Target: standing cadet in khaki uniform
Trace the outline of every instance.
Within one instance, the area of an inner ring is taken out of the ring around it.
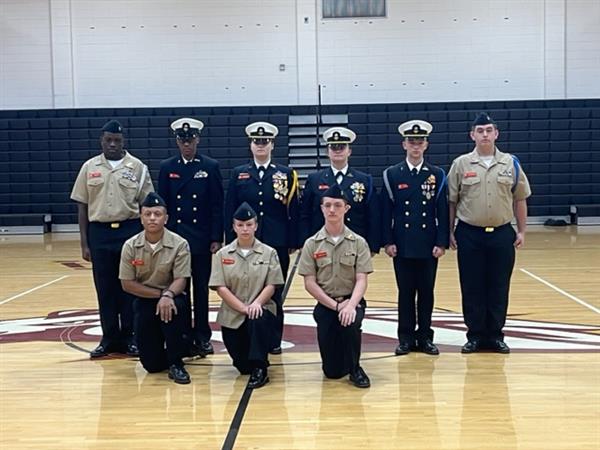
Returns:
[[[122,250],[120,263],[119,276],[124,290],[135,296],[134,306],[135,314],[135,328],[139,347],[140,361],[147,372],[154,373],[169,369],[168,376],[177,383],[184,384],[190,383],[190,377],[183,365],[182,358],[187,351],[183,336],[187,326],[183,312],[189,302],[184,291],[191,273],[191,260],[189,246],[185,239],[165,228],[168,218],[166,204],[158,194],[150,193],[142,203],[141,212],[141,220],[144,230],[126,241]]]
[[[458,251],[458,260],[464,320],[468,329],[467,342],[462,348],[462,353],[473,353],[485,347],[500,353],[509,353],[510,349],[504,341],[503,329],[508,307],[510,280],[515,261],[515,249],[524,246],[527,212],[526,198],[531,195],[529,183],[516,157],[499,151],[495,144],[499,134],[496,124],[486,113],[480,113],[473,122],[470,135],[476,146],[472,152],[455,158],[448,175],[450,222],[450,246]],[[509,222],[516,217],[517,233]],[[459,221],[454,232],[455,218]]]
[[[367,275],[373,271],[369,246],[364,238],[356,234],[344,225],[344,217],[350,207],[339,185],[336,183],[322,194],[321,209],[325,219],[325,226],[306,241],[302,250],[298,271],[304,278],[305,289],[318,301],[313,314],[314,318],[317,323],[317,337],[322,360],[322,368],[326,377],[338,379],[350,373],[350,380],[356,387],[365,388],[370,387],[370,380],[360,365],[361,339],[361,326],[365,312],[366,304],[364,297],[367,287]]]
[[[223,341],[233,361],[233,365],[243,374],[251,374],[248,384],[249,388],[258,388],[270,381],[267,374],[268,360],[268,353],[277,337],[276,305],[273,299],[276,287],[282,285],[284,281],[276,250],[264,244],[254,237],[258,227],[256,212],[244,201],[233,214],[233,229],[237,236],[235,240],[217,252],[213,258],[211,275],[209,285],[223,300],[216,320],[221,326]]]
[[[139,215],[140,204],[150,192],[154,191],[147,166],[124,150],[123,128],[115,119],[104,124],[100,141],[103,153],[85,162],[80,170],[70,197],[78,203],[78,216],[82,254],[83,259],[92,262],[93,276],[98,299],[100,319],[103,335],[100,343],[90,354],[91,358],[106,356],[109,352],[121,352],[136,357],[138,353],[133,332],[133,313],[131,296],[123,292],[118,276],[121,247],[126,240],[141,230]]]

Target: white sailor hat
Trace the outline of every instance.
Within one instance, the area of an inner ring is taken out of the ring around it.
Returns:
[[[432,131],[433,127],[430,123],[422,120],[410,120],[399,125],[398,130],[401,135],[405,138],[413,137],[416,138],[427,138]]]
[[[335,127],[327,129],[323,133],[323,137],[325,141],[328,145],[333,144],[349,144],[355,141],[356,135],[353,131],[347,128],[341,127]]]
[[[200,131],[203,129],[204,125],[202,121],[190,118],[181,118],[172,122],[170,126],[174,133],[178,138],[184,139],[189,138],[191,139],[200,135]]]
[[[270,123],[266,122],[255,122],[248,125],[245,129],[246,134],[250,138],[259,138],[272,139],[277,136],[278,132],[278,128],[274,125]]]

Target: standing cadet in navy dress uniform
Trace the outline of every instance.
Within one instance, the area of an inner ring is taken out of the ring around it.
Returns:
[[[428,147],[428,137],[432,130],[432,124],[419,120],[413,120],[401,124],[398,129],[404,139],[402,144],[407,156],[406,160],[384,170],[384,189],[382,193],[383,217],[382,236],[386,254],[394,259],[394,268],[398,290],[398,334],[399,344],[395,351],[396,355],[405,355],[415,348],[430,355],[436,355],[440,352],[433,342],[433,331],[431,327],[431,320],[434,302],[434,289],[438,260],[449,246],[448,207],[446,175],[443,170],[424,161],[423,155]],[[415,324],[419,326],[415,332]]]
[[[125,241],[141,230],[140,215],[140,205],[147,195],[154,190],[147,166],[127,152],[124,148],[123,128],[117,120],[111,120],[103,126],[100,140],[102,154],[94,157],[84,163],[80,170],[70,197],[77,202],[82,254],[83,259],[92,262],[93,277],[98,300],[100,320],[102,329],[102,338],[99,344],[90,354],[91,358],[103,357],[112,352],[120,352],[132,356],[138,356],[138,351],[134,336],[132,296],[123,291],[118,277],[121,249]]]
[[[301,241],[304,242],[309,237],[315,234],[324,224],[324,220],[321,210],[321,195],[336,182],[346,194],[350,209],[345,216],[345,224],[353,231],[367,240],[371,253],[378,253],[380,245],[380,222],[379,199],[376,192],[371,175],[365,173],[349,167],[348,161],[352,151],[350,146],[356,138],[356,134],[352,130],[342,127],[328,128],[322,135],[327,145],[331,167],[319,171],[309,175],[304,186],[301,205]]]
[[[200,134],[204,125],[201,121],[189,118],[180,118],[170,125],[175,135],[180,154],[162,162],[160,167],[158,193],[166,200],[169,218],[167,227],[187,240],[190,245],[192,257],[192,283],[194,318],[193,322],[191,355],[203,355],[215,353],[210,341],[212,333],[208,318],[209,307],[208,302],[208,283],[210,275],[212,255],[221,248],[223,237],[223,184],[218,162],[210,157],[196,153]]]
[[[279,258],[284,279],[286,278],[289,266],[289,254],[299,247],[298,236],[299,215],[298,180],[296,172],[292,168],[271,162],[271,154],[274,147],[274,140],[278,133],[278,127],[267,122],[256,122],[247,126],[245,130],[250,142],[250,149],[253,155],[253,161],[233,169],[226,196],[225,203],[226,243],[232,242],[235,237],[232,227],[234,211],[245,201],[257,213],[258,221],[257,239],[276,250]],[[279,287],[273,297],[277,306],[277,318],[279,323],[277,332],[276,347],[270,350],[272,354],[280,354],[284,320],[283,316],[282,295],[283,288]]]

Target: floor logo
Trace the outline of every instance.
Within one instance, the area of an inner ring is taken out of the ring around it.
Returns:
[[[532,321],[510,316],[504,329],[506,341],[513,350],[531,352],[600,352],[600,326]],[[0,321],[0,343],[39,341],[86,342],[97,342],[101,333],[99,318],[97,310],[71,310],[50,313],[47,317],[35,317]],[[395,308],[368,308],[363,324],[363,352],[391,351],[396,343],[396,320],[397,312]],[[286,307],[286,325],[284,347],[291,351],[316,351],[316,332],[311,307]],[[436,311],[433,316],[434,340],[443,350],[457,350],[465,341],[465,327],[461,315],[453,312]],[[218,326],[214,326],[213,341],[220,341],[221,337]],[[216,318],[216,309],[210,312],[210,319],[213,323]]]

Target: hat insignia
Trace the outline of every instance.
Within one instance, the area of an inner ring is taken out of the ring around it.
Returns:
[[[336,131],[335,133],[334,131],[333,138],[336,142],[337,141],[340,139],[340,133]]]
[[[264,128],[265,127],[259,127],[257,131],[259,136],[263,136],[265,131]]]
[[[412,129],[413,133],[418,133],[420,130],[420,128],[418,124],[415,124]]]

